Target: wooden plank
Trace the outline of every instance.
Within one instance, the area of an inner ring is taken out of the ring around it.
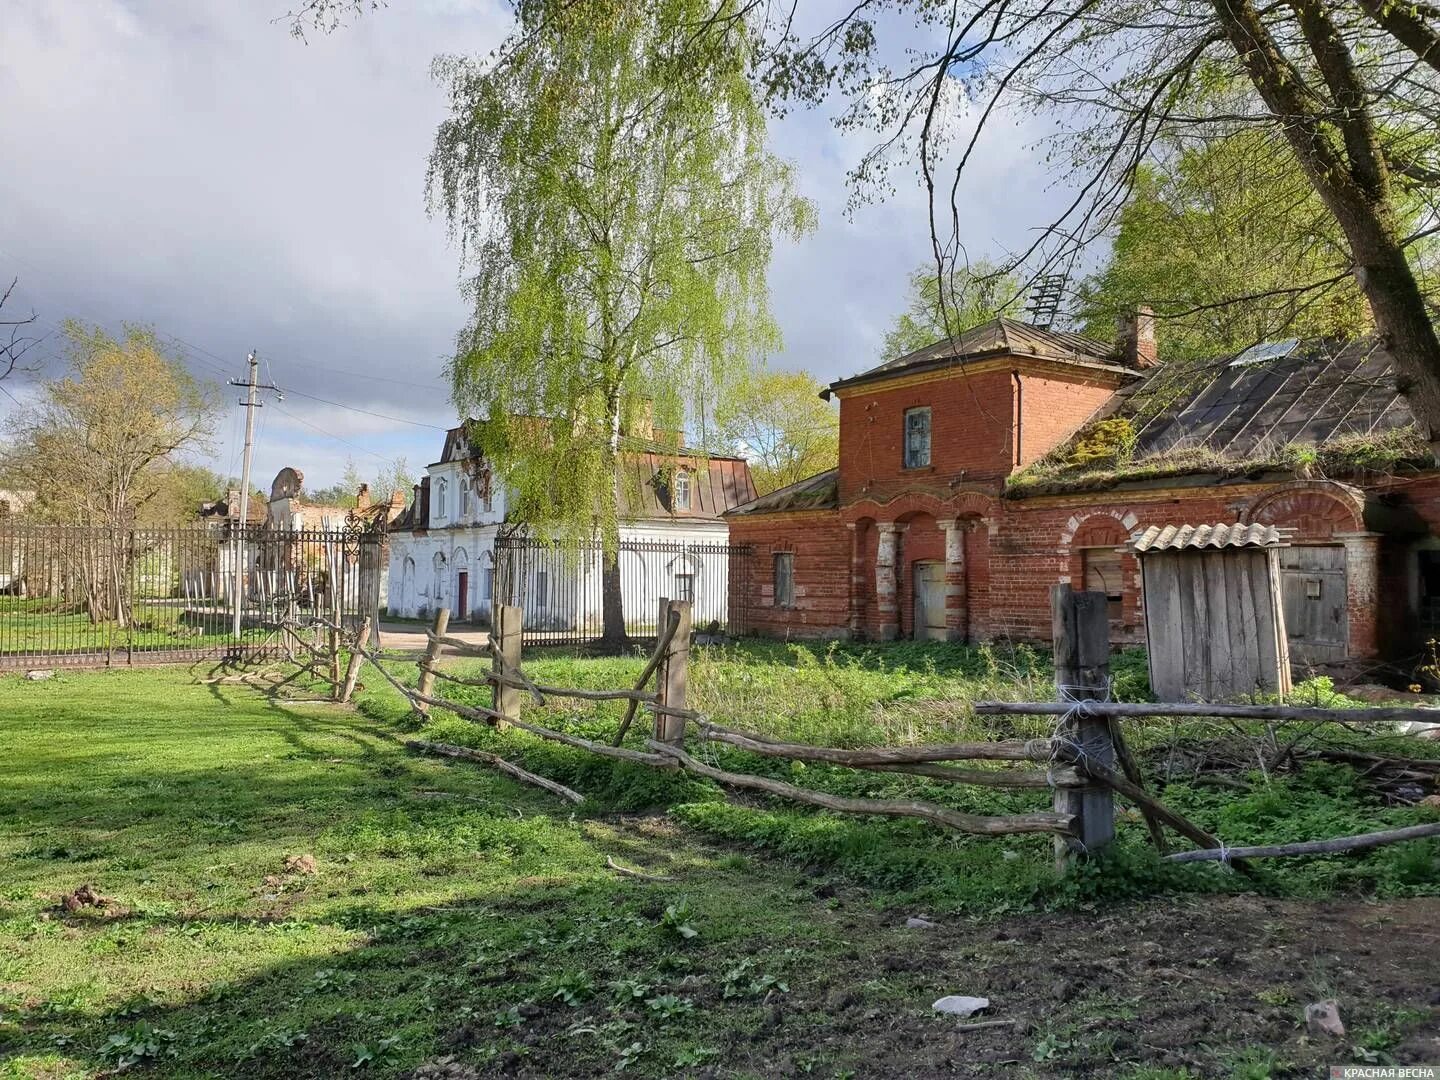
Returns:
[[[523,634],[523,616],[521,607],[510,605],[497,605],[494,610],[492,625],[492,670],[497,673],[516,672],[520,669]],[[506,718],[495,723],[497,730],[503,730],[507,722],[519,719],[522,690],[510,680],[497,680],[493,684],[493,710]]]
[[[1167,551],[1141,555],[1142,572],[1144,580],[1145,616],[1151,688],[1160,700],[1179,700],[1184,698],[1183,640],[1177,609],[1176,557]]]
[[[668,625],[672,612],[677,616],[676,629],[659,667],[657,691],[658,704],[669,710],[684,710],[688,708],[688,662],[691,632],[691,602],[662,599],[660,603],[660,626]],[[661,711],[657,709],[655,713],[654,732],[655,740],[670,746],[683,746],[686,718],[671,711]]]
[[[1108,604],[1105,592],[1075,591],[1063,583],[1051,587],[1052,623],[1056,682],[1062,704],[1068,701],[1103,700],[1109,694],[1109,633]],[[1081,852],[1095,852],[1114,839],[1114,796],[1108,787],[1094,784],[1079,788],[1056,788],[1053,804],[1057,813],[1075,818],[1075,836]],[[1115,761],[1110,726],[1104,717],[1083,715],[1069,721],[1060,736],[1082,747],[1082,759],[1110,769]],[[1062,863],[1076,855],[1075,847],[1067,837],[1056,840],[1056,859]]]
[[[1250,578],[1258,566],[1263,566],[1263,553],[1258,561],[1255,552],[1247,550],[1228,550],[1222,554],[1227,564],[1227,604],[1230,608],[1232,625],[1238,639],[1240,652],[1250,684],[1239,688],[1236,692],[1249,693],[1255,691],[1257,680],[1263,677],[1266,667],[1266,657],[1260,648],[1260,640]]]
[[[1241,692],[1239,688],[1247,680],[1250,664],[1243,654],[1235,655],[1227,588],[1227,564],[1224,550],[1203,552],[1196,561],[1204,576],[1206,603],[1210,618],[1205,638],[1209,653],[1214,691],[1210,697],[1229,698]]]
[[[434,682],[433,666],[438,659],[442,646],[439,640],[445,636],[448,626],[450,612],[448,608],[440,608],[437,612],[425,653],[419,665],[420,673],[415,692],[421,697],[412,700],[415,710],[422,715],[428,715],[429,703],[422,699],[430,696],[433,692]]]
[[[364,660],[363,648],[370,638],[373,622],[372,618],[368,615],[363,619],[355,645],[349,657],[343,686],[339,701],[347,703],[351,700],[358,678],[360,668]]]
[[[1278,552],[1271,548],[1266,554],[1266,590],[1271,616],[1267,621],[1269,636],[1275,652],[1277,672],[1277,691],[1282,702],[1292,689],[1291,669],[1288,638],[1284,620],[1284,614],[1280,599],[1280,578]]]

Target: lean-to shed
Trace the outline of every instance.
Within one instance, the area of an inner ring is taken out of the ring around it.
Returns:
[[[1160,701],[1222,700],[1264,693],[1286,695],[1291,685],[1280,581],[1279,550],[1286,545],[1289,531],[1262,524],[1158,525],[1132,535],[1129,548],[1139,557],[1151,687]]]

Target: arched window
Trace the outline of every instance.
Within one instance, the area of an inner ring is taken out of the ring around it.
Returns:
[[[462,519],[468,518],[470,511],[471,493],[469,479],[461,477],[460,486],[460,501],[459,514]]]
[[[437,490],[435,510],[435,515],[437,520],[443,520],[446,515],[447,492],[448,484],[446,479],[442,478],[437,485]]]
[[[674,492],[673,509],[678,510],[691,510],[692,479],[688,470],[681,468],[676,471],[674,479]]]
[[[433,567],[432,598],[438,604],[444,600],[447,563],[444,552],[436,552],[433,558]]]

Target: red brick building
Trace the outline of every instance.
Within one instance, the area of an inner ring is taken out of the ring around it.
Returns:
[[[1117,347],[1003,318],[831,385],[840,407],[839,467],[745,504],[727,514],[732,540],[753,549],[751,626],[775,636],[1049,641],[1049,587],[1057,581],[1110,593],[1115,640],[1144,641],[1138,566],[1120,547],[1148,525],[1262,521],[1297,530],[1282,571],[1292,658],[1304,664],[1405,652],[1440,625],[1440,474],[1413,461],[1413,419],[1396,388],[1388,355],[1374,342],[1285,342],[1173,372],[1155,363],[1154,322],[1145,312],[1128,324]],[[1108,468],[1068,463],[1076,440],[1107,418],[1132,441]]]

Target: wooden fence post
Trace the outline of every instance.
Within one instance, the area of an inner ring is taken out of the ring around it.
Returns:
[[[343,686],[339,699],[342,703],[349,703],[353,694],[364,657],[362,650],[366,647],[373,623],[371,616],[366,616],[363,620],[349,658]]]
[[[448,608],[443,607],[437,610],[432,630],[433,636],[429,641],[424,655],[419,665],[420,671],[416,692],[427,697],[432,694],[435,678],[431,666],[437,661],[442,647],[438,640],[447,632],[450,613]],[[428,716],[430,706],[417,700],[413,707],[423,716]]]
[[[496,674],[518,671],[520,667],[523,633],[523,610],[518,606],[497,604],[494,608],[492,623],[492,641],[496,649],[492,655],[492,669]],[[521,688],[497,680],[493,685],[493,709],[509,719],[519,719]],[[494,725],[497,730],[504,730],[506,723],[497,719]]]
[[[1099,700],[1107,697],[1109,684],[1109,624],[1106,594],[1096,591],[1075,591],[1066,583],[1051,586],[1055,679],[1061,701]],[[1114,840],[1114,795],[1108,786],[1093,784],[1080,788],[1056,788],[1053,805],[1057,811],[1074,815],[1076,844],[1066,838],[1056,838],[1056,858],[1062,864],[1077,851],[1093,852]],[[1058,735],[1082,746],[1083,754],[1109,769],[1115,764],[1115,750],[1107,717],[1082,715],[1068,721]],[[1078,762],[1083,772],[1083,759]]]
[[[657,704],[674,709],[686,709],[688,705],[688,662],[691,632],[691,604],[687,601],[673,601],[662,597],[659,604],[658,632],[663,634],[673,610],[679,617],[677,629],[657,670]],[[655,710],[654,737],[656,741],[678,747],[683,747],[686,722],[685,717]]]

